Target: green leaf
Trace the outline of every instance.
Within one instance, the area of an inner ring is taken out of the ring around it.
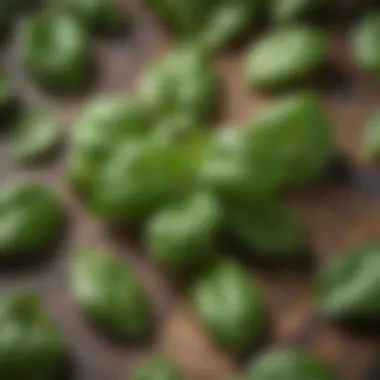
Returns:
[[[317,357],[305,351],[295,348],[279,348],[268,350],[253,360],[249,365],[244,376],[241,378],[244,380],[302,380],[306,379],[321,380],[337,380],[338,377],[334,370]]]
[[[299,93],[286,96],[273,105],[263,111],[249,123],[246,137],[247,151],[249,151],[252,176],[252,181],[255,180],[260,188],[266,190],[261,193],[267,195],[276,190],[299,187],[303,186],[317,179],[321,176],[332,159],[334,146],[331,123],[321,99],[316,95],[309,93]]]
[[[56,92],[65,95],[75,93],[82,90],[87,86],[91,76],[92,62],[92,52],[90,39],[85,29],[74,19],[67,15],[58,13],[49,12],[45,12],[32,17],[24,22],[21,27],[17,36],[21,59],[26,68],[34,79],[43,86]]]
[[[63,221],[63,211],[59,201],[51,191],[38,184],[26,181],[8,182],[0,188],[0,255],[4,258],[18,260],[26,260],[30,259],[30,255],[39,256],[46,253],[57,240],[62,231]]]
[[[67,358],[66,345],[64,341],[63,335],[58,328],[43,311],[40,300],[34,295],[26,292],[19,292],[3,295],[0,299],[0,351],[1,355],[0,366],[0,378],[20,380],[24,379],[37,380],[53,380],[64,370]]]
[[[243,128],[228,128],[217,133],[207,148],[198,172],[199,182],[224,200],[245,199],[253,198],[258,199],[267,199],[277,195],[281,190],[303,186],[319,178],[323,173],[332,158],[333,150],[333,140],[330,122],[323,104],[317,96],[309,93],[300,93],[286,96],[264,110]]]
[[[168,56],[155,63],[144,75],[140,85],[140,92],[142,100],[150,107],[157,118],[162,119],[181,117],[188,117],[197,122],[212,117],[215,113],[218,104],[219,86],[219,79],[211,63],[208,58],[201,49],[195,46],[179,48]]]
[[[13,108],[17,101],[15,90],[10,77],[5,72],[0,70],[0,117],[2,121],[6,120]]]
[[[275,89],[290,85],[294,85],[312,75],[323,65],[327,57],[328,51],[328,42],[326,34],[322,31],[314,27],[297,25],[282,28],[271,32],[254,45],[246,60],[246,74],[247,82],[251,85],[266,89]]]
[[[72,131],[72,137],[74,145],[79,148],[95,150],[101,154],[111,150],[124,139],[133,136],[142,136],[151,129],[152,122],[146,107],[138,101],[115,96],[95,99],[87,104],[80,113],[74,123]]]
[[[200,162],[198,169],[198,180],[201,186],[205,187],[222,199],[234,198],[244,196],[249,196],[257,192],[258,184],[252,175],[246,143],[246,131],[241,128],[234,128],[223,129],[216,132],[207,146]]]
[[[66,13],[75,18],[85,27],[90,31],[99,32],[109,34],[119,34],[123,29],[127,21],[123,16],[123,10],[119,5],[118,0],[83,0],[79,1],[73,0],[50,0],[53,6],[60,12]]]
[[[11,143],[12,155],[15,161],[22,163],[40,162],[50,157],[57,149],[62,137],[58,122],[50,112],[44,109],[33,109],[24,114],[19,121],[14,130]]]
[[[380,280],[378,275],[378,271],[380,266],[380,246],[376,243],[369,243],[355,248],[354,248],[340,257],[336,258],[322,269],[319,276],[318,285],[318,301],[320,311],[329,318],[337,321],[346,322],[355,322],[364,323],[377,320],[380,316],[380,306],[376,301],[380,295]]]
[[[380,11],[373,11],[364,17],[355,28],[353,32],[353,48],[355,57],[358,64],[364,69],[376,76],[380,76],[380,53],[377,48],[380,40]]]
[[[327,4],[326,0],[271,0],[271,16],[274,22],[279,23],[290,23],[295,21],[304,19],[306,17],[314,15],[317,12],[323,9]]]
[[[291,260],[299,257],[303,254],[306,243],[305,232],[297,215],[290,207],[275,198],[255,200],[242,198],[235,201],[227,207],[228,223],[229,229],[234,237],[245,247],[249,250],[249,255],[260,257],[270,260]]]
[[[86,194],[92,189],[92,185],[102,167],[109,157],[115,151],[117,147],[130,138],[135,139],[136,136],[143,136],[150,131],[152,123],[150,116],[147,110],[140,102],[130,99],[126,99],[119,97],[111,97],[109,98],[100,98],[90,102],[84,108],[74,123],[72,130],[71,149],[69,160],[68,171],[69,182],[72,188],[82,194]]]
[[[241,354],[258,345],[264,337],[267,326],[265,309],[260,295],[255,283],[243,269],[231,263],[224,262],[219,264],[206,273],[195,282],[193,294],[193,300],[196,312],[200,321],[213,340],[224,348],[234,353]]]
[[[172,198],[178,188],[182,175],[181,171],[183,167],[180,159],[179,152],[176,148],[152,139],[135,138],[127,141],[115,150],[97,175],[90,197],[90,208],[98,216],[107,220],[117,222],[138,222],[143,220]]]
[[[230,44],[254,27],[260,20],[265,5],[265,1],[259,0],[236,0],[232,2],[227,0],[210,0],[206,2],[201,0],[194,0],[190,2],[185,0],[147,0],[148,3],[163,21],[175,32],[178,37],[187,41],[196,41],[196,43],[211,49],[216,49]]]
[[[380,157],[380,111],[376,111],[371,117],[369,121],[366,126],[364,133],[363,144],[362,150],[364,158],[369,161],[377,161]]]
[[[156,355],[148,359],[144,362],[140,366],[132,375],[131,380],[154,380],[158,379],[163,380],[185,380],[185,376],[181,372],[179,368],[169,359],[165,357]]]
[[[147,239],[149,250],[154,262],[170,272],[177,274],[183,272],[187,273],[199,268],[206,263],[208,263],[214,258],[215,242],[220,228],[222,217],[222,210],[215,198],[208,194],[202,193],[196,193],[188,198],[164,208],[153,217],[149,223],[147,229]]]
[[[82,250],[75,254],[71,267],[71,291],[78,306],[92,323],[107,335],[119,338],[141,338],[150,332],[152,320],[150,310],[146,296],[138,280],[132,272],[131,268],[117,259],[102,252],[90,250]]]

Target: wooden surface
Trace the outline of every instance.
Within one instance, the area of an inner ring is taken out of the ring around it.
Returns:
[[[71,221],[67,239],[52,260],[41,266],[25,271],[1,272],[0,285],[2,291],[18,288],[34,289],[45,299],[47,308],[67,334],[73,360],[73,374],[67,380],[120,380],[131,371],[144,356],[158,349],[172,356],[193,380],[224,380],[237,373],[241,365],[212,345],[197,323],[187,302],[180,292],[151,265],[140,248],[109,236],[100,223],[91,219],[64,187],[65,154],[58,160],[42,167],[27,169],[14,166],[9,157],[7,136],[3,136],[0,143],[0,177],[3,182],[19,176],[36,178],[56,189],[66,202]],[[292,197],[308,228],[312,253],[316,259],[316,268],[341,249],[370,238],[378,237],[380,233],[380,171],[360,165],[360,139],[364,124],[370,114],[379,104],[380,98],[372,80],[355,67],[344,25],[330,26],[332,60],[338,68],[330,81],[321,80],[313,85],[323,92],[334,122],[337,150],[344,163],[345,169],[309,189],[305,189]],[[74,248],[83,245],[102,247],[111,250],[133,266],[145,285],[157,314],[157,333],[152,341],[140,346],[113,344],[89,327],[78,313],[68,293],[67,280],[67,266]],[[380,380],[380,372],[377,368],[376,341],[374,336],[355,336],[330,326],[315,315],[312,296],[313,272],[300,269],[270,269],[252,268],[259,281],[270,311],[272,328],[268,346],[284,342],[310,348],[338,368],[343,380]],[[133,97],[133,89],[143,68],[170,49],[170,41],[148,12],[143,10],[137,1],[128,2],[134,21],[131,34],[118,41],[97,40],[95,46],[99,64],[99,73],[91,93],[80,99],[69,101],[50,97],[30,82],[19,63],[17,50],[12,40],[4,44],[2,58],[6,68],[10,71],[25,102],[32,104],[51,104],[60,116],[64,130],[69,130],[72,117],[83,102],[97,96],[118,93]],[[242,78],[242,61],[248,46],[231,53],[222,54],[215,59],[215,64],[222,76],[224,85],[224,102],[221,118],[223,122],[238,122],[246,120],[272,100],[245,88]]]

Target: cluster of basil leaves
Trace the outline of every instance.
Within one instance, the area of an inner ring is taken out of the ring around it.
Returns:
[[[262,90],[279,91],[300,83],[322,70],[328,59],[328,34],[305,20],[326,8],[328,2],[321,0],[234,0],[159,0],[147,0],[148,4],[182,42],[144,73],[136,95],[128,98],[118,96],[96,99],[85,106],[73,123],[68,164],[68,183],[92,215],[119,229],[137,226],[141,231],[152,262],[171,276],[191,279],[188,291],[200,322],[216,344],[238,355],[245,354],[262,343],[269,329],[268,312],[258,286],[246,270],[229,255],[221,254],[220,241],[227,237],[238,248],[234,255],[270,263],[302,261],[308,249],[308,238],[298,213],[285,201],[288,191],[309,185],[323,176],[334,156],[333,127],[319,95],[306,91],[299,91],[283,96],[243,125],[212,131],[222,100],[222,83],[212,63],[211,53],[245,37],[269,12],[277,27],[254,44],[247,57],[244,73],[248,85]],[[127,24],[115,2],[102,0],[50,0],[46,10],[29,18],[16,33],[22,61],[30,75],[41,85],[62,94],[70,94],[83,88],[91,77],[93,60],[90,36],[96,32],[119,34]],[[92,249],[75,252],[70,269],[70,284],[73,297],[90,322],[109,336],[139,339],[153,331],[154,314],[144,288],[130,267],[111,254]],[[0,298],[0,378],[53,380],[67,360],[67,345],[60,331],[43,312],[41,302],[27,292],[18,292]],[[47,253],[58,239],[64,222],[64,211],[56,195],[41,185],[24,180],[3,185],[0,191],[0,256],[2,260],[20,263]],[[380,319],[380,309],[375,301],[380,292],[378,275],[379,247],[376,243],[362,247],[327,265],[318,278],[317,298],[320,312],[337,322],[362,323]],[[247,369],[243,379],[282,379],[285,374],[295,380],[310,377],[320,380],[338,379],[333,370],[312,355],[292,348],[284,348],[261,354]],[[48,109],[27,109],[17,121],[12,141],[12,153],[16,162],[27,163],[46,157],[59,143],[59,124]],[[373,13],[361,22],[354,34],[354,49],[358,63],[376,77],[380,71],[380,56],[377,52],[377,43],[380,39],[380,14]],[[135,380],[181,380],[185,376],[169,359],[156,355],[133,374]],[[0,78],[0,117],[5,121],[14,110],[17,98],[9,78],[3,72]],[[25,4],[20,0],[1,2],[0,25],[5,33],[15,16]],[[368,157],[375,157],[379,149],[379,123],[376,117],[367,130],[365,150]]]

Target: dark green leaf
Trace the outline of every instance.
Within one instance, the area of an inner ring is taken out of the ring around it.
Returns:
[[[34,183],[23,181],[6,183],[0,190],[0,255],[10,259],[16,259],[20,257],[27,259],[29,254],[38,255],[45,254],[47,249],[51,248],[52,244],[56,241],[61,232],[63,221],[63,212],[60,203],[54,194],[40,185]]]
[[[91,46],[88,34],[76,20],[66,15],[47,12],[35,16],[25,22],[20,29],[18,37],[18,42],[22,61],[29,72],[38,82],[52,90],[65,94],[80,91],[87,85],[91,74],[92,57]]]
[[[55,324],[43,312],[41,303],[33,294],[21,292],[5,295],[0,298],[0,377],[4,379],[25,380],[55,380],[59,374],[63,372],[67,358],[67,354],[63,336]]]
[[[222,217],[221,207],[218,203],[210,194],[198,193],[189,198],[176,204],[167,207],[154,216],[148,225],[147,236],[149,249],[154,261],[167,270],[177,274],[180,272],[189,272],[194,269],[198,269],[201,265],[209,262],[214,257],[215,241],[220,228]]]

